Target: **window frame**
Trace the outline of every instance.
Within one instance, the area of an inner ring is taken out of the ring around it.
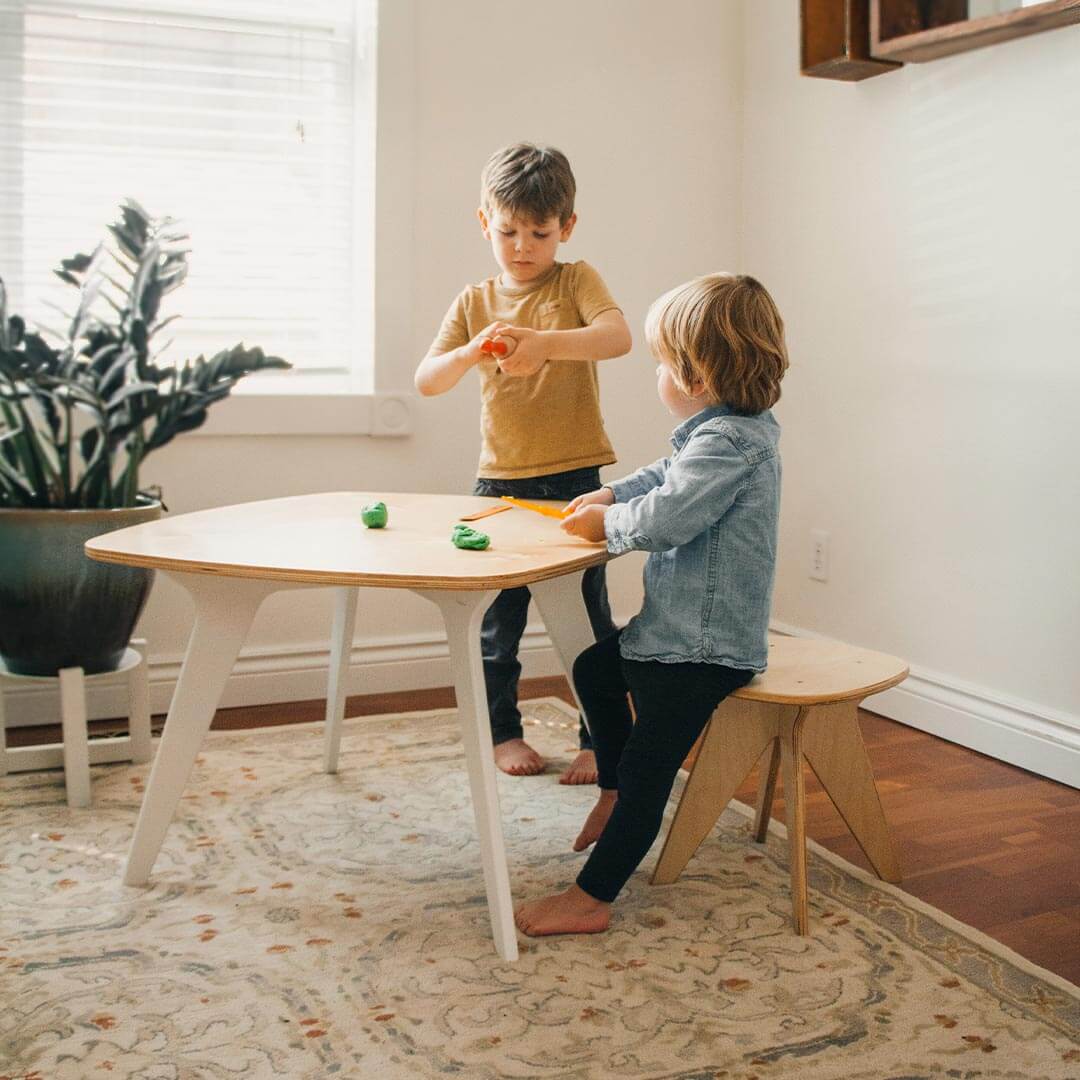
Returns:
[[[379,358],[410,355],[414,307],[413,261],[411,247],[401,245],[399,237],[411,235],[414,158],[414,0],[376,0],[373,78],[357,81],[357,94],[373,94],[375,100],[356,110],[357,124],[373,125],[367,144],[359,137],[355,142],[357,156],[372,147],[366,163],[357,162],[356,175],[366,177],[355,194],[353,222],[355,265],[362,268],[354,284],[358,325],[368,318],[370,359],[365,371],[342,375],[299,373],[294,377],[252,376],[242,381],[188,437],[333,435],[404,436],[412,434],[411,392],[391,389],[394,379],[389,362],[382,364]],[[365,46],[358,38],[357,51]]]
[[[348,369],[337,373],[301,370],[253,375],[241,380],[228,398],[218,403],[203,425],[189,433],[187,437],[298,435],[410,435],[411,393],[389,389],[395,374],[378,359],[410,354],[413,301],[412,251],[399,240],[411,233],[413,174],[413,58],[414,0],[374,0],[374,19],[358,17],[355,49],[352,234],[353,272],[351,325],[354,335]],[[141,0],[111,0],[115,8],[139,9]],[[198,13],[201,0],[184,0],[185,8]]]

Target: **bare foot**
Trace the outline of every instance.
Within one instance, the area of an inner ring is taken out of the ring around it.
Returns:
[[[617,798],[617,790],[601,790],[600,796],[596,804],[590,812],[579,835],[573,845],[573,851],[580,851],[584,850],[596,841],[604,830],[616,804]]]
[[[543,758],[521,738],[504,741],[494,746],[494,758],[496,766],[505,773],[515,776],[537,775],[543,772],[546,764]]]
[[[576,785],[595,784],[598,779],[598,774],[595,753],[590,749],[582,749],[559,778],[559,783],[565,785]]]
[[[562,934],[598,933],[608,929],[610,918],[610,904],[597,900],[582,890],[575,884],[564,892],[550,895],[521,905],[515,911],[515,923],[522,932],[530,936],[542,936]]]

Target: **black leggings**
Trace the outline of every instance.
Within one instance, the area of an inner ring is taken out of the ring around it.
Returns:
[[[708,663],[668,663],[623,660],[619,651],[620,632],[615,632],[584,651],[574,664],[574,681],[588,721],[597,758],[600,789],[618,790],[616,806],[606,827],[577,878],[578,887],[598,900],[612,902],[647,853],[660,830],[664,810],[678,770],[719,702],[752,679],[754,672]],[[636,721],[632,718],[626,695],[632,698]]]

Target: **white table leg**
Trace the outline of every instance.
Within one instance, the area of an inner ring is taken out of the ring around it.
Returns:
[[[496,591],[475,591],[413,590],[440,607],[447,629],[453,677],[481,855],[494,942],[499,955],[506,961],[518,960],[518,947],[500,814],[493,752],[480,645],[480,626],[485,612],[497,595]]]
[[[149,694],[147,644],[146,639],[132,639],[131,646],[140,656],[140,663],[128,672],[129,724],[129,736],[132,762],[137,764],[146,763],[151,759],[152,753],[151,720]]]
[[[226,682],[259,605],[268,594],[283,587],[281,583],[180,573],[168,574],[189,591],[197,607],[194,626],[139,815],[124,874],[125,885],[145,885],[191,771],[196,756],[211,723]]]
[[[529,588],[565,672],[579,710],[584,714],[572,676],[574,662],[581,653],[596,642],[581,593],[583,571],[529,584]]]
[[[345,687],[355,627],[358,591],[356,587],[340,587],[335,590],[335,609],[332,634],[330,666],[328,680],[324,743],[324,772],[336,774],[342,725],[346,701]]]
[[[74,808],[88,808],[91,802],[90,785],[88,733],[83,669],[78,666],[59,670],[64,771],[68,806]]]

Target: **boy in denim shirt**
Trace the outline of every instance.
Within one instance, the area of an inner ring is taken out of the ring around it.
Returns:
[[[566,157],[558,150],[521,143],[496,151],[483,170],[479,221],[501,273],[477,285],[469,286],[455,299],[415,376],[415,385],[424,396],[445,393],[473,367],[478,369],[482,399],[482,447],[474,495],[568,500],[599,487],[599,467],[616,461],[600,417],[596,361],[626,354],[632,342],[625,319],[597,272],[585,262],[560,263],[555,260],[558,244],[569,239],[576,222],[574,177]],[[526,624],[530,592],[524,587],[502,591],[484,617],[482,651],[496,765],[511,775],[532,775],[544,770],[544,760],[524,740],[517,700],[519,642]],[[594,636],[599,639],[613,632],[603,566],[585,571],[582,589]],[[593,783],[597,776],[588,728],[580,724],[581,753],[562,778],[563,783]]]
[[[516,925],[528,935],[598,932],[608,927],[610,905],[654,841],[678,769],[719,702],[766,668],[768,623],[776,553],[780,487],[779,428],[769,409],[779,397],[781,378],[788,365],[782,321],[767,290],[751,277],[715,273],[680,286],[654,302],[646,319],[646,335],[657,362],[658,397],[680,422],[672,434],[673,455],[573,501],[562,528],[589,541],[606,541],[609,551],[647,550],[642,611],[623,629],[583,651],[574,665],[574,680],[592,732],[598,762],[600,795],[573,847],[577,851],[596,845],[573,887],[517,908]],[[634,704],[634,721],[627,703],[628,692]]]

